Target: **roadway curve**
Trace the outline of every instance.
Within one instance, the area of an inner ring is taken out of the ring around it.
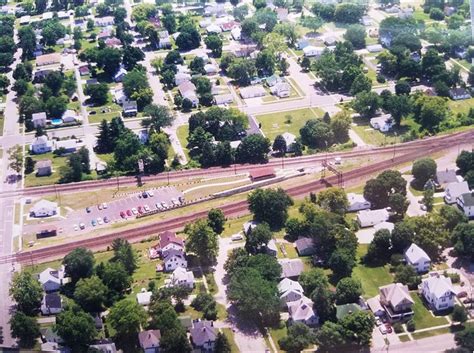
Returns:
[[[186,224],[207,215],[208,209],[195,213],[141,226],[134,229],[120,231],[93,238],[69,242],[62,244],[30,251],[25,251],[12,256],[0,257],[0,263],[16,261],[21,263],[36,262],[43,262],[64,257],[68,253],[78,247],[86,247],[92,250],[98,250],[105,249],[114,239],[119,237],[134,242],[144,239],[154,234],[169,230],[175,230],[183,228]],[[430,141],[435,141],[434,145],[425,140],[423,144],[417,144],[418,148],[414,150],[410,150],[406,153],[396,156],[394,160],[389,159],[349,171],[344,174],[344,183],[354,183],[362,180],[373,174],[403,163],[411,162],[416,159],[456,145],[460,138],[472,137],[472,132],[466,133],[450,135]],[[286,188],[287,193],[294,198],[304,196],[311,192],[322,190],[329,184],[337,184],[337,176],[330,176],[324,181],[318,180],[297,186]],[[248,213],[248,205],[245,200],[224,205],[221,209],[228,218]]]
[[[464,140],[474,139],[474,130],[470,130],[449,135],[437,136],[396,145],[343,152],[335,152],[331,153],[297,157],[285,158],[284,163],[285,166],[301,166],[319,163],[328,158],[332,159],[339,157],[346,159],[381,154],[393,154],[394,150],[399,154],[408,153],[412,151],[416,151],[421,148],[435,147],[440,144],[445,144],[445,141],[450,141],[450,146],[455,145]],[[19,195],[26,196],[37,196],[59,192],[76,192],[117,186],[117,178],[107,179],[66,184],[61,184],[28,188],[16,191],[0,193],[0,196],[6,197]],[[242,165],[237,164],[227,168],[217,167],[205,169],[196,169],[177,171],[146,176],[141,177],[142,183],[172,180],[196,177],[204,177],[237,173],[249,172],[262,167],[262,165],[250,165],[246,164]],[[118,181],[120,185],[133,185],[137,183],[137,176],[129,176],[127,177],[120,177]],[[273,158],[264,166],[279,167],[282,163],[281,159]]]

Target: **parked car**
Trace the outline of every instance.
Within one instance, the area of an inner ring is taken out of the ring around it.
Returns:
[[[376,319],[376,324],[377,326],[381,326],[382,325],[382,321],[380,319]]]
[[[97,220],[98,225],[102,225],[103,223],[103,221],[101,217],[98,217]]]
[[[75,223],[73,227],[74,231],[78,231],[79,229],[78,225],[76,224]]]
[[[91,208],[90,207],[86,207],[86,212],[89,213],[91,212]]]
[[[142,195],[143,198],[147,198],[148,196],[147,192],[145,191],[143,191],[141,195]]]
[[[127,216],[132,216],[132,214],[131,210],[127,210],[126,212]]]
[[[146,203],[143,207],[145,211],[145,212],[149,212],[150,210],[150,208]]]
[[[79,226],[79,227],[81,230],[85,229],[85,224],[84,223],[80,223]]]
[[[157,209],[161,211],[162,209],[163,211],[163,208],[161,204],[162,203],[157,202],[156,205],[155,205]]]
[[[131,208],[133,209],[131,210],[134,215],[137,215],[138,213],[137,209],[134,207],[135,208]]]
[[[120,214],[121,218],[125,218],[126,216],[125,212],[123,211],[121,211]]]
[[[110,221],[110,220],[106,215],[103,220],[105,224],[106,223],[109,223]]]
[[[387,330],[385,326],[384,325],[380,325],[382,326],[379,326],[379,329],[382,334],[387,334]]]
[[[105,202],[103,202],[102,205],[103,209],[107,209],[108,207],[107,203]]]
[[[162,201],[161,204],[164,209],[167,209],[168,208],[168,204],[164,201]]]
[[[143,214],[144,212],[142,206],[138,206],[138,213]]]
[[[92,226],[96,226],[97,224],[96,220],[94,219],[92,219],[91,222]]]
[[[174,206],[179,206],[180,204],[180,202],[175,198],[174,197],[171,201]]]
[[[154,195],[153,191],[152,190],[148,190],[147,193],[149,197],[153,197]]]
[[[103,206],[102,208],[102,204],[98,204],[97,206],[98,210],[102,210]]]

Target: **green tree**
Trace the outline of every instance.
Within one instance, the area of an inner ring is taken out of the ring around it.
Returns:
[[[422,95],[414,101],[413,109],[414,113],[414,117],[417,122],[420,123],[423,128],[430,132],[434,132],[438,131],[440,125],[448,116],[448,108],[447,103],[444,98],[440,97],[434,97]]]
[[[131,276],[138,267],[137,262],[137,257],[131,245],[127,240],[121,238],[117,238],[113,240],[111,245],[114,255],[111,260],[113,262],[120,262]]]
[[[95,261],[93,254],[90,250],[80,247],[73,250],[65,256],[62,263],[65,267],[66,274],[71,278],[72,283],[76,283],[82,278],[89,278],[92,274]]]
[[[426,183],[429,179],[433,179],[436,177],[437,165],[435,161],[431,158],[422,158],[417,160],[413,163],[412,170],[413,178],[414,176],[413,185],[420,189],[422,189]]]
[[[285,155],[287,148],[286,142],[283,136],[281,135],[277,135],[273,143],[272,149],[273,151],[277,151],[281,156]]]
[[[255,254],[260,251],[268,244],[272,237],[272,233],[267,223],[262,223],[257,225],[254,229],[251,229],[247,232],[246,237],[245,249],[250,253]]]
[[[20,174],[22,170],[23,166],[23,156],[24,158],[22,146],[18,145],[14,145],[16,146],[10,147],[7,151],[8,155],[9,167],[13,170],[18,174]]]
[[[107,295],[107,288],[104,284],[100,278],[94,275],[89,278],[83,278],[78,281],[75,288],[74,293],[74,299],[85,311],[90,312],[98,312],[102,311],[103,304],[105,303]]]
[[[372,207],[377,209],[387,207],[389,203],[389,199],[390,195],[397,193],[402,195],[406,195],[406,181],[398,171],[390,170],[381,173],[374,179],[369,179],[364,187],[364,195],[365,199],[372,203]]]
[[[144,113],[147,118],[143,119],[141,123],[143,127],[151,128],[157,132],[161,131],[161,128],[166,127],[171,125],[174,119],[174,118],[170,111],[167,107],[154,104],[148,104],[144,109]]]
[[[98,106],[104,105],[108,100],[109,89],[106,83],[101,83],[97,84],[91,85],[86,85],[84,93],[89,96],[89,100],[94,104]]]
[[[459,305],[455,305],[452,313],[451,316],[452,321],[462,324],[468,320],[468,315],[467,311],[464,306]]]
[[[20,273],[15,273],[12,280],[9,291],[10,296],[16,303],[17,310],[27,315],[34,315],[40,307],[42,299],[42,287],[36,278],[29,272],[24,271]]]
[[[18,35],[19,41],[18,45],[22,50],[22,59],[29,59],[33,58],[33,55],[36,49],[36,35],[31,25],[26,26],[21,26],[18,31]]]
[[[385,263],[389,260],[389,256],[391,252],[391,234],[389,230],[385,229],[380,229],[375,232],[374,237],[369,245],[367,254],[364,258],[364,262],[371,264],[381,264]]]
[[[318,348],[323,352],[333,352],[339,350],[347,344],[347,340],[346,337],[348,333],[344,327],[340,324],[329,321],[326,321],[321,328],[317,331],[316,336],[316,341]]]
[[[267,156],[270,151],[270,143],[269,139],[258,134],[253,134],[244,138],[241,143],[237,148],[236,153],[236,160],[241,163],[261,163],[266,162],[268,158]]]
[[[310,345],[315,343],[315,336],[311,329],[307,326],[305,324],[296,322],[289,327],[287,336],[279,340],[278,343],[281,348],[287,352],[292,353],[298,353],[305,349]]]
[[[211,34],[206,37],[204,41],[207,48],[211,50],[213,56],[217,58],[221,57],[222,53],[222,50],[223,42],[219,35],[213,34]]]
[[[356,95],[362,92],[370,92],[372,88],[372,82],[365,74],[361,73],[360,74],[356,76],[351,86],[350,93],[350,94],[355,96]]]
[[[264,49],[257,54],[255,65],[258,71],[267,75],[271,75],[274,73],[275,65],[276,65],[275,54],[271,51],[268,49]]]
[[[454,337],[457,345],[470,351],[474,350],[474,328],[470,327],[468,327],[463,330],[459,332],[456,333]]]
[[[353,45],[355,49],[361,49],[365,48],[366,44],[366,31],[364,26],[359,24],[355,24],[348,26],[348,27],[344,35],[344,39],[348,41]]]
[[[282,188],[277,189],[258,189],[248,195],[249,209],[254,215],[255,219],[260,222],[266,222],[273,228],[282,227],[288,218],[288,210],[289,206],[293,205],[293,201]]]
[[[245,86],[249,85],[251,80],[256,74],[257,69],[254,61],[242,58],[237,58],[230,62],[226,71],[228,76],[236,81],[240,86]]]
[[[325,123],[319,119],[311,119],[306,121],[305,125],[300,129],[301,141],[303,144],[312,148],[323,149],[330,147],[333,143],[334,139],[334,135],[329,125]]]
[[[343,249],[338,249],[333,252],[329,258],[328,264],[329,268],[333,271],[333,276],[337,279],[346,277],[350,277],[352,270],[355,266],[355,256],[347,251]]]
[[[347,278],[343,278],[337,283],[335,295],[336,303],[339,305],[350,303],[354,303],[358,301],[362,293],[362,289],[360,281],[349,277],[345,277]]]
[[[143,326],[145,325],[147,316],[145,310],[137,302],[130,299],[123,299],[113,305],[107,318],[111,326],[116,332],[116,336],[123,346],[130,347],[136,346],[138,334]]]
[[[430,212],[433,210],[434,204],[434,199],[433,194],[434,196],[434,192],[432,189],[428,188],[429,189],[424,190],[423,195],[422,202],[428,212]]]
[[[213,208],[208,213],[208,217],[207,215],[209,225],[216,234],[220,234],[223,232],[226,220],[225,216],[221,209]]]
[[[220,332],[218,332],[216,338],[214,350],[217,353],[231,353],[231,346],[227,337],[224,333]]]
[[[468,222],[466,215],[458,209],[454,207],[447,205],[442,205],[439,211],[439,215],[443,223],[443,227],[450,232],[459,224]]]
[[[375,319],[371,311],[359,311],[350,314],[343,318],[340,322],[343,327],[347,330],[351,331],[352,333],[351,337],[354,343],[359,346],[369,346],[371,341],[372,335],[373,330],[375,325]]]
[[[201,262],[203,264],[210,264],[214,262],[217,256],[218,248],[218,237],[217,235],[204,218],[192,223],[187,224],[184,230],[187,235],[186,247],[186,251],[194,253]]]
[[[349,205],[346,193],[343,189],[332,187],[334,188],[329,188],[322,191],[318,194],[318,198],[317,203],[322,207],[328,210],[328,211],[343,215],[344,215]]]
[[[409,288],[416,288],[416,287],[421,281],[419,276],[414,268],[408,265],[401,265],[403,264],[399,265],[395,268],[395,273],[394,282],[399,283],[401,283],[409,286]]]
[[[300,22],[302,26],[307,28],[311,30],[312,32],[316,32],[323,24],[323,22],[320,18],[316,17],[308,16],[309,17],[304,16],[306,17],[302,17]]]
[[[9,322],[11,330],[11,334],[13,338],[19,338],[19,346],[22,348],[32,348],[35,344],[37,339],[40,335],[40,328],[36,318],[34,317],[28,316],[22,312],[20,311],[14,313],[11,317]]]
[[[72,305],[74,306],[66,307],[56,318],[56,323],[53,329],[63,340],[66,345],[71,348],[74,353],[84,352],[87,347],[95,338],[97,334],[93,317],[89,314],[81,310],[77,305]]]
[[[349,139],[349,131],[352,123],[352,119],[351,115],[346,109],[337,113],[331,118],[329,118],[329,122],[326,121],[327,124],[329,124],[334,136],[334,140],[339,143],[346,143]]]
[[[36,161],[31,158],[29,156],[25,158],[25,174],[31,174],[34,170],[36,163]]]
[[[390,195],[389,196],[388,201],[388,205],[393,213],[392,217],[396,220],[402,220],[409,206],[409,202],[406,197],[406,196],[399,193],[395,193]]]
[[[459,169],[461,174],[464,175],[471,170],[474,170],[474,152],[470,152],[463,150],[458,156],[456,160],[456,165]]]
[[[454,245],[454,248],[458,256],[466,256],[474,259],[474,226],[471,224],[461,223],[454,228],[451,238]]]
[[[376,93],[371,91],[367,92],[368,91],[363,91],[356,95],[355,99],[352,104],[355,111],[361,115],[368,118],[374,116],[376,112],[379,108],[381,104],[380,96]]]
[[[341,3],[336,6],[334,14],[334,21],[342,23],[357,23],[362,17],[366,9],[363,5],[358,4],[354,3]]]
[[[103,283],[109,290],[109,294],[113,297],[120,297],[124,291],[128,289],[132,283],[132,279],[124,267],[122,263],[116,262],[107,262],[103,267],[100,273],[96,271]]]

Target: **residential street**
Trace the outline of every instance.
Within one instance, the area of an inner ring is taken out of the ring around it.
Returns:
[[[453,334],[445,334],[441,335],[413,341],[402,343],[381,347],[371,349],[371,352],[395,352],[399,353],[403,352],[410,353],[432,353],[443,352],[447,349],[456,347]]]

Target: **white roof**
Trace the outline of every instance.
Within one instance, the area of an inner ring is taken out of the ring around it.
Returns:
[[[40,283],[44,285],[46,283],[50,281],[59,284],[61,284],[61,279],[63,279],[64,275],[64,271],[63,269],[57,270],[55,270],[51,268],[47,268],[39,274],[38,279]]]
[[[318,47],[309,45],[304,48],[303,49],[304,54],[321,53],[323,52],[325,48],[323,47]]]
[[[210,24],[212,25],[209,25],[206,29],[207,32],[212,33],[210,32],[217,33],[221,33],[222,31],[220,27],[221,26],[219,26],[215,24]]]
[[[137,302],[141,305],[147,305],[149,304],[151,299],[152,293],[151,291],[146,292],[146,291],[138,293],[137,292],[136,299],[137,297]]]
[[[296,136],[294,134],[287,132],[286,132],[281,135],[284,139],[286,143],[287,147],[288,147],[296,141]]]
[[[459,196],[465,193],[469,193],[470,192],[468,183],[465,181],[461,181],[463,182],[456,182],[448,183],[445,189],[447,193],[451,196],[452,199],[456,199]]]
[[[214,73],[218,72],[218,68],[215,65],[211,64],[207,64],[204,66],[204,70],[208,73]]]
[[[40,112],[38,113],[33,113],[32,116],[32,121],[41,120],[46,120],[47,118],[47,116],[45,112]]]
[[[425,262],[426,261],[431,261],[430,257],[428,256],[426,252],[417,245],[414,243],[412,243],[409,248],[405,251],[405,255],[407,259],[408,259],[410,263],[416,263],[421,261]]]
[[[187,271],[185,268],[181,267],[177,267],[173,272],[171,276],[171,281],[173,282],[177,282],[184,281],[188,283],[190,283],[194,282],[194,276],[192,271]]]
[[[363,203],[367,202],[367,201],[362,194],[350,193],[348,193],[347,196],[350,205],[351,204],[359,203]]]
[[[278,252],[277,246],[275,241],[274,239],[270,239],[270,240],[267,244],[267,248],[275,252]]]
[[[391,233],[393,230],[395,225],[393,224],[395,223],[385,221],[375,225],[374,228],[376,231],[382,229],[386,229],[390,231]]]
[[[296,291],[302,293],[303,293],[303,289],[299,282],[292,280],[288,278],[284,278],[279,282],[278,286],[278,290],[281,295],[282,295],[290,291]]]
[[[384,115],[377,117],[371,118],[370,120],[370,124],[373,128],[376,123],[380,127],[386,125],[386,124],[392,126],[391,117],[389,114],[384,114]]]
[[[29,210],[34,213],[37,210],[45,209],[52,210],[56,210],[58,206],[59,205],[55,202],[52,202],[44,199],[39,201]]]
[[[422,281],[424,286],[427,287],[428,291],[432,294],[437,298],[444,297],[446,293],[450,292],[455,295],[457,295],[452,285],[451,279],[442,275],[434,276],[426,278]]]
[[[303,296],[300,300],[293,302],[288,303],[288,310],[291,317],[294,321],[308,320],[315,316],[313,309],[313,302],[307,297]]]
[[[370,223],[377,224],[385,221],[389,218],[389,214],[387,210],[385,209],[380,209],[376,210],[362,210],[357,212],[357,216],[361,223]]]
[[[386,300],[392,304],[395,307],[404,301],[407,301],[413,304],[414,302],[409,293],[407,286],[400,283],[393,283],[379,288],[381,294],[384,294]]]
[[[48,143],[48,137],[47,135],[43,135],[35,138],[34,139],[31,144],[31,145],[44,144]]]
[[[55,148],[58,149],[62,147],[67,149],[71,148],[75,148],[77,147],[77,143],[76,140],[72,139],[68,139],[70,140],[59,140],[55,141]]]

